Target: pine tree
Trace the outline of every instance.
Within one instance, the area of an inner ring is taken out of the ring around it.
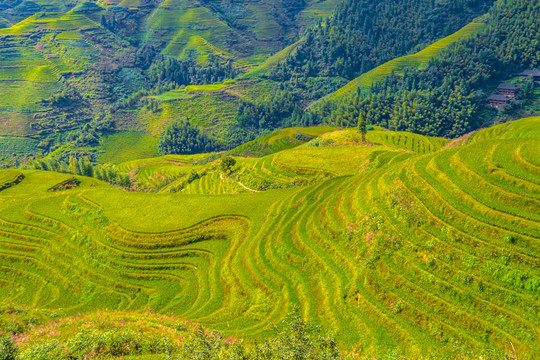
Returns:
[[[366,141],[366,136],[367,130],[366,125],[363,114],[360,113],[358,120],[358,131],[361,135],[362,141],[364,144]]]

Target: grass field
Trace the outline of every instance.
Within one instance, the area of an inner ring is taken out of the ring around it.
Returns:
[[[108,135],[102,138],[98,151],[100,151],[98,158],[99,162],[116,164],[130,160],[133,160],[157,156],[158,152],[158,139],[143,133],[131,132],[121,132]]]
[[[143,124],[149,134],[158,135],[174,122],[188,118],[192,122],[206,129],[210,129],[216,137],[221,137],[224,125],[235,120],[237,112],[239,100],[238,98],[234,98],[220,91],[229,85],[223,84],[213,85],[189,86],[190,91],[184,90],[173,90],[161,95],[164,101],[160,104],[162,111],[155,113],[141,110],[137,112],[137,119],[139,123]]]
[[[77,188],[52,193],[47,191],[73,175],[21,170],[23,181],[0,192],[0,268],[0,301],[43,309],[61,309],[64,317],[101,309],[136,310],[151,308],[158,313],[184,317],[237,337],[266,336],[292,305],[298,305],[302,314],[336,334],[338,341],[362,358],[388,356],[479,359],[500,359],[503,353],[518,359],[536,359],[540,354],[538,292],[540,288],[539,252],[540,224],[540,117],[515,121],[473,133],[466,141],[449,144],[442,140],[376,130],[368,132],[368,139],[381,144],[363,145],[355,141],[354,133],[334,132],[297,147],[258,158],[239,158],[233,175],[220,175],[219,162],[196,165],[200,157],[174,156],[132,162],[119,165],[124,170],[136,169],[149,180],[157,170],[171,174],[206,170],[206,174],[176,193],[129,193],[85,177]],[[249,176],[291,186],[259,192],[241,191],[236,184],[247,182]],[[0,170],[0,182],[18,174]]]

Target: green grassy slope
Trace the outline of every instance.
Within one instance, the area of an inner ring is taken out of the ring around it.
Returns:
[[[196,194],[226,194],[246,192],[246,189],[238,184],[238,179],[224,178],[220,177],[216,160],[224,156],[235,156],[238,160],[241,171],[235,176],[252,185],[258,182],[268,183],[274,180],[273,170],[267,171],[267,175],[261,177],[258,171],[255,176],[251,171],[253,167],[261,167],[260,163],[267,163],[272,161],[273,157],[269,156],[263,159],[248,159],[244,157],[262,157],[273,154],[299,146],[314,138],[335,129],[328,127],[310,127],[308,128],[288,128],[276,131],[226,152],[215,154],[177,155],[169,155],[152,158],[143,158],[142,154],[155,151],[156,143],[142,134],[132,134],[128,137],[123,133],[116,134],[106,138],[106,142],[101,146],[106,152],[100,155],[100,160],[108,159],[113,160],[129,157],[133,159],[142,158],[124,162],[119,165],[120,170],[131,174],[134,181],[140,189],[163,192],[177,191],[180,184],[187,185],[186,181],[192,171],[202,174],[211,173],[208,177],[204,177],[187,186],[183,191]],[[292,173],[281,178],[280,184],[288,184],[294,181],[296,175]],[[139,136],[147,139],[139,143],[136,141]]]
[[[0,136],[0,142],[2,145],[0,148],[0,156],[6,156],[10,155],[14,153],[21,154],[32,154],[38,151],[37,147],[38,141],[34,139],[30,138],[22,137]]]
[[[175,57],[182,56],[186,56],[186,50],[196,51],[198,60],[204,63],[209,54],[215,54],[226,55],[223,49],[226,47],[226,39],[233,35],[231,29],[214,15],[205,7],[199,6],[196,2],[183,0],[167,0],[157,8],[147,20],[148,31],[146,33],[146,39],[149,40],[167,41],[167,46],[163,51],[164,54]]]
[[[171,56],[194,57],[203,64],[210,54],[228,57],[235,57],[244,65],[248,67],[254,66],[271,54],[281,49],[284,42],[295,36],[298,31],[319,18],[329,15],[340,0],[310,1],[303,4],[299,8],[278,2],[270,4],[265,2],[246,0],[230,3],[224,1],[202,2],[187,0],[168,0],[161,3],[146,20],[144,39],[151,41],[166,41],[166,46],[162,53]],[[298,12],[299,17],[294,16]]]
[[[156,156],[158,152],[158,147],[157,145],[158,139],[142,133],[130,132],[122,132],[108,135],[102,138],[99,148],[100,153],[98,157],[99,162],[116,164],[127,161]]]
[[[336,100],[354,92],[359,88],[362,90],[368,89],[372,84],[383,80],[393,72],[397,74],[402,74],[405,69],[411,67],[421,67],[427,65],[430,59],[434,58],[444,49],[450,46],[461,39],[474,35],[486,25],[482,23],[472,22],[453,34],[446,37],[435,42],[424,49],[414,54],[400,57],[383,64],[353,80],[343,87],[326,97],[321,101],[328,100]]]
[[[190,185],[194,193],[160,194],[128,193],[85,178],[79,187],[65,191],[47,192],[72,175],[22,170],[25,179],[0,193],[0,270],[1,301],[52,309],[62,307],[67,315],[99,309],[152,309],[161,313],[181,315],[232,335],[249,337],[266,334],[292,305],[299,305],[302,314],[334,331],[342,343],[352,345],[361,357],[376,356],[389,350],[415,358],[432,354],[441,358],[478,358],[483,350],[493,346],[521,359],[538,358],[540,321],[537,302],[540,285],[539,252],[540,194],[539,117],[517,121],[477,132],[470,141],[441,149],[444,143],[436,139],[425,139],[433,148],[413,146],[407,152],[396,138],[380,145],[341,144],[336,140],[353,136],[334,135],[334,143],[304,145],[261,158],[239,159],[239,177],[229,180],[242,182],[247,173],[278,181],[291,176],[314,180],[312,185],[233,195],[199,195],[224,185],[217,168]],[[181,169],[186,158],[179,157],[176,164],[168,163]],[[374,131],[373,139],[384,139]]]
[[[246,157],[258,157],[278,152],[298,146],[316,137],[328,132],[335,130],[335,128],[324,126],[317,126],[313,127],[305,128],[296,127],[277,130],[265,136],[239,146],[227,152],[227,155],[241,156]]]
[[[265,74],[268,70],[272,68],[281,62],[283,62],[285,58],[289,55],[294,54],[295,49],[303,40],[302,38],[296,42],[290,45],[269,57],[262,63],[245,74],[240,77],[247,79],[257,77]]]
[[[30,126],[33,114],[45,110],[45,106],[39,102],[49,97],[62,86],[61,79],[63,73],[82,70],[92,59],[100,51],[81,38],[79,31],[95,28],[97,24],[83,15],[55,13],[45,13],[32,16],[8,28],[0,29],[0,36],[3,40],[0,44],[0,107],[0,135],[26,135],[32,132]],[[30,33],[42,30],[41,37],[30,39]]]
[[[203,64],[212,54],[238,61],[238,66],[247,70],[261,64],[272,54],[282,49],[298,31],[313,19],[328,15],[339,0],[309,1],[299,7],[288,4],[269,4],[251,0],[230,3],[225,1],[199,2],[188,0],[169,0],[156,3],[149,3],[136,0],[103,0],[94,5],[90,2],[57,0],[26,3],[20,6],[15,2],[3,5],[0,11],[0,47],[0,135],[21,136],[32,135],[39,131],[47,132],[56,126],[72,129],[93,116],[100,109],[107,109],[109,100],[126,96],[124,78],[110,76],[108,70],[116,71],[116,66],[133,69],[137,47],[145,42],[162,50],[163,54],[174,57],[193,57]],[[121,114],[117,130],[144,131],[152,135],[160,133],[170,122],[171,118],[188,116],[221,139],[230,139],[221,129],[234,120],[239,99],[236,89],[227,91],[217,85],[213,88],[188,88],[185,93],[172,95],[168,98],[157,96],[158,100],[164,102],[162,114],[149,114],[144,111]],[[71,111],[51,110],[51,105],[41,101],[73,85],[86,102],[84,106],[91,114],[76,114],[64,116]],[[108,30],[100,25],[101,15],[105,15],[105,22],[113,23],[115,10],[119,19],[131,10],[134,20],[129,17],[117,24],[121,29]],[[263,86],[255,89],[241,85],[238,92],[249,93],[256,90],[268,90]],[[303,11],[302,20],[297,16]]]

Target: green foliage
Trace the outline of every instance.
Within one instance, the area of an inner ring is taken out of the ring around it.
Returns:
[[[347,0],[340,4],[331,17],[308,29],[305,35],[305,40],[296,46],[295,51],[287,57],[286,61],[276,67],[269,76],[282,81],[289,79],[294,73],[305,77],[316,76],[340,76],[344,78],[351,79],[391,59],[402,55],[416,46],[421,45],[454,32],[476,17],[485,13],[493,0],[475,1],[468,0],[432,2],[419,0],[413,1],[386,1],[374,2],[366,0]]]
[[[45,159],[31,159],[23,168],[60,172],[90,177],[94,177],[98,179],[127,189],[131,187],[131,180],[128,174],[123,173],[118,170],[116,166],[108,164],[101,164],[95,165],[86,157],[74,158],[76,157],[70,157],[68,162],[64,162],[53,158]]]
[[[196,180],[200,178],[201,177],[196,171],[191,171],[187,180],[188,183],[191,183]]]
[[[507,243],[512,244],[516,244],[518,242],[519,238],[517,235],[513,234],[506,234],[504,237],[504,239]]]
[[[229,156],[223,158],[222,157],[220,166],[222,171],[226,173],[232,170],[231,169],[231,168],[236,165],[236,160],[233,158]]]
[[[318,359],[323,360],[336,360],[341,358],[338,350],[336,341],[332,338],[322,336],[321,329],[309,322],[304,320],[297,309],[288,314],[281,331],[274,337],[263,343],[258,345],[254,351],[253,359],[270,359],[274,360],[283,359],[314,360]]]
[[[298,105],[298,98],[290,92],[286,91],[281,91],[276,93],[269,99],[263,99],[253,102],[241,102],[238,112],[237,120],[241,128],[249,128],[254,130],[265,129],[274,129],[286,125],[285,120],[292,116],[296,112],[303,112]]]
[[[77,147],[95,146],[99,145],[100,139],[100,134],[91,124],[86,124],[81,130],[77,131],[73,131],[69,133],[66,139],[68,141],[72,141],[73,145]],[[99,121],[97,124],[93,124],[99,126]]]
[[[57,340],[47,341],[34,347],[30,350],[19,356],[19,360],[33,360],[38,359],[42,360],[98,358],[109,357],[118,357],[130,355],[153,354],[171,353],[176,346],[172,345],[169,339],[159,336],[151,336],[138,333],[130,329],[116,331],[108,331],[104,332],[96,330],[87,330],[76,334],[69,340],[61,343]]]
[[[97,131],[102,131],[111,130],[114,126],[114,120],[111,114],[98,113],[92,120],[90,123],[90,126]]]
[[[358,121],[358,131],[361,135],[362,139],[362,142],[365,142],[365,138],[367,133],[366,123],[363,116],[361,114]]]
[[[469,37],[477,33],[487,25],[483,23],[473,22],[468,24],[456,32],[431,44],[417,53],[395,58],[363,74],[350,82],[346,85],[330,95],[330,99],[334,100],[349,93],[357,91],[358,87],[362,91],[366,91],[375,83],[383,81],[389,76],[393,74],[403,75],[404,72],[414,68],[422,68],[426,66],[438,56],[442,51],[461,39]],[[481,21],[476,19],[473,21]]]
[[[69,107],[75,105],[81,101],[81,96],[78,92],[74,87],[68,87],[60,91],[56,92],[51,98],[42,100],[46,103],[53,106],[62,107]]]
[[[13,343],[12,339],[8,336],[0,336],[0,360],[16,360],[17,358],[18,350],[17,346]]]
[[[162,154],[192,154],[206,152],[213,150],[216,146],[213,140],[198,128],[191,124],[189,120],[175,123],[166,130],[161,136],[159,142],[159,149]]]
[[[179,86],[184,85],[195,85],[219,83],[225,80],[234,78],[239,73],[230,60],[223,60],[216,56],[210,56],[208,62],[204,67],[200,65],[192,59],[177,59],[169,57],[162,57],[158,60],[155,60],[153,64],[149,69],[148,75],[152,82],[159,85],[164,85],[173,83]]]
[[[512,74],[520,72],[524,69],[537,66],[538,62],[536,54],[540,49],[540,33],[533,19],[540,13],[540,6],[537,1],[528,0],[517,2],[498,2],[490,11],[486,27],[473,37],[460,40],[456,45],[444,50],[436,60],[432,61],[423,69],[404,71],[403,76],[392,74],[383,81],[373,84],[367,94],[359,87],[356,93],[323,105],[317,111],[330,124],[347,124],[354,125],[359,114],[365,115],[367,123],[379,124],[392,130],[409,131],[433,136],[458,137],[494,120],[497,111],[488,110],[485,106],[487,95],[496,84]],[[524,49],[524,43],[530,44]]]

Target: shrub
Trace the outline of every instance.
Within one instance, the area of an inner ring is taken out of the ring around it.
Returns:
[[[236,164],[236,160],[234,158],[227,156],[228,157],[224,157],[221,161],[221,169],[223,172],[227,172],[231,170],[232,167]]]
[[[17,357],[18,352],[18,348],[13,343],[10,337],[9,336],[5,336],[0,338],[0,360],[15,360]]]
[[[517,235],[513,234],[506,234],[504,237],[504,239],[507,243],[512,244],[516,244],[519,238]]]
[[[257,346],[254,352],[254,359],[279,359],[316,360],[323,359],[327,360],[340,358],[336,342],[333,338],[321,336],[321,329],[302,319],[298,309],[294,309],[289,313],[285,322],[285,326],[276,336]]]
[[[215,147],[214,141],[211,139],[197,127],[193,125],[187,120],[184,122],[175,123],[164,132],[161,137],[159,143],[159,149],[162,154],[191,154],[209,151]]]
[[[56,340],[50,340],[41,344],[32,347],[19,357],[20,360],[30,359],[35,360],[81,359],[94,358],[107,358],[121,356],[149,354],[157,354],[170,353],[178,349],[166,337],[160,336],[148,336],[134,331],[130,329],[125,329],[121,331],[112,331],[100,332],[96,330],[78,332],[72,339],[61,343]],[[4,358],[0,357],[0,359],[16,359],[14,358]]]
[[[327,139],[317,138],[313,140],[309,142],[308,142],[306,146],[313,147],[320,147],[329,146],[333,143],[331,139]]]
[[[189,176],[187,180],[189,184],[190,183],[191,183],[196,180],[200,178],[200,176],[197,172],[193,171],[192,171]]]

